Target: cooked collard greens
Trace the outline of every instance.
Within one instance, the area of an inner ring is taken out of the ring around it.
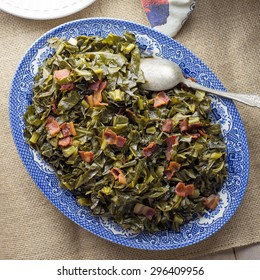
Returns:
[[[204,92],[192,90],[180,84],[176,88],[163,92],[150,92],[142,89],[142,85],[145,81],[143,74],[139,68],[140,60],[140,52],[134,35],[126,31],[123,37],[111,34],[106,38],[91,36],[80,36],[69,40],[54,38],[48,41],[55,51],[53,55],[45,60],[39,70],[34,82],[32,103],[28,108],[24,116],[26,127],[24,133],[27,143],[40,154],[45,161],[53,167],[62,187],[71,191],[80,205],[87,207],[96,215],[110,217],[124,228],[140,231],[145,230],[152,232],[168,229],[179,230],[181,225],[194,218],[196,214],[216,207],[219,200],[218,192],[227,176],[225,165],[226,147],[221,136],[220,126],[211,122],[209,115],[211,108],[211,100]]]

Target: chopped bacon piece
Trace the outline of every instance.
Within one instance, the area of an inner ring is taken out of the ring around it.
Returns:
[[[68,136],[64,138],[63,138],[58,141],[58,145],[62,147],[63,148],[67,147],[71,145],[72,145],[72,137]]]
[[[70,136],[71,132],[70,134],[70,127],[68,123],[64,123],[59,127],[61,128],[63,137],[65,137]]]
[[[202,127],[202,123],[198,122],[191,124],[189,124],[189,119],[187,118],[184,119],[179,121],[179,125],[180,131],[186,134],[187,135],[191,136],[192,139],[196,139],[200,137],[201,135],[198,128],[200,128]]]
[[[172,149],[172,145],[177,144],[178,144],[177,136],[176,135],[173,135],[169,136],[166,140],[167,146],[171,147]]]
[[[115,132],[110,129],[106,129],[104,133],[105,140],[106,140],[108,144],[114,144],[116,143],[116,139],[117,135]]]
[[[119,147],[123,147],[125,143],[127,140],[127,139],[121,136],[118,136],[115,132],[110,129],[106,129],[104,133],[104,137],[108,144],[113,144]]]
[[[168,181],[169,180],[173,177],[174,173],[180,170],[181,166],[180,164],[174,161],[171,161],[169,165],[165,170],[165,174]]]
[[[70,70],[66,69],[62,69],[60,70],[55,70],[54,73],[54,78],[59,81],[64,80],[62,79],[68,78],[70,74]]]
[[[94,158],[94,154],[93,152],[83,151],[79,151],[80,156],[83,161],[88,163],[92,162]]]
[[[156,210],[150,207],[140,203],[137,203],[134,208],[133,212],[138,215],[144,215],[148,220],[152,220],[153,216],[156,214]]]
[[[47,119],[46,127],[48,130],[51,136],[53,136],[57,135],[60,131],[60,127],[58,123],[54,117],[53,116],[49,116]]]
[[[162,131],[165,132],[169,133],[171,132],[173,128],[173,124],[172,119],[166,119],[163,124],[162,127]]]
[[[107,106],[109,104],[105,103],[102,103],[102,91],[106,88],[107,84],[107,82],[106,81],[102,82],[101,80],[97,82],[96,83],[91,85],[90,88],[91,89],[95,90],[94,91],[93,95],[87,95],[86,98],[87,101],[91,107],[97,106],[101,106],[103,105]]]
[[[194,195],[195,188],[194,184],[189,184],[187,185],[186,186],[186,196],[189,195]]]
[[[195,130],[195,133],[191,134],[191,135],[195,136],[192,138],[195,139],[199,137],[201,135],[197,135],[198,133],[196,131],[203,126],[203,124],[199,122],[191,124],[189,124],[189,119],[187,118],[184,119],[179,121],[179,128],[181,132],[189,132],[193,130]]]
[[[184,119],[179,121],[179,128],[181,132],[183,132],[188,131],[189,127],[188,118],[186,118]]]
[[[180,196],[185,197],[189,195],[193,195],[194,194],[194,190],[195,190],[194,184],[185,185],[183,182],[179,182],[176,186],[175,189],[175,193],[179,195]]]
[[[171,153],[172,147],[173,145],[178,144],[178,141],[176,136],[174,135],[170,136],[166,139],[167,147],[166,154],[166,158],[169,162],[171,158],[171,156],[170,151]]]
[[[212,194],[208,197],[204,198],[203,204],[208,208],[213,210],[217,207],[219,200],[219,196],[214,194]]]
[[[175,193],[179,195],[180,196],[185,197],[186,195],[186,188],[184,183],[183,182],[179,182],[176,186],[175,189]]]
[[[74,136],[76,135],[76,133],[73,122],[69,122],[71,123],[64,123],[59,127],[61,128],[63,137],[66,137],[71,135]]]
[[[125,143],[127,140],[127,139],[121,136],[117,136],[116,139],[115,145],[119,147],[123,147]]]
[[[162,92],[157,93],[156,97],[154,99],[154,106],[155,108],[159,107],[163,105],[167,105],[169,103],[170,99],[164,91],[160,91]]]
[[[90,85],[89,88],[94,91],[97,91],[98,90],[100,86],[101,80],[98,80],[98,81]]]
[[[73,83],[66,83],[68,84],[63,84],[60,86],[60,90],[63,91],[67,90],[68,91],[75,89],[75,84]]]
[[[124,185],[126,184],[126,179],[124,174],[121,169],[120,169],[116,167],[115,167],[110,170],[110,171],[113,176],[114,176],[115,180],[116,180],[120,181],[118,182]]]
[[[93,101],[94,99],[94,105],[98,106],[103,105],[109,105],[106,103],[102,103],[102,94],[101,94],[104,89],[106,88],[107,84],[107,82],[105,81],[103,82],[101,82],[99,86],[98,91],[97,89],[94,93]]]
[[[151,142],[147,147],[143,148],[143,153],[145,157],[149,157],[150,156],[156,151],[157,147],[156,143],[155,142]]]

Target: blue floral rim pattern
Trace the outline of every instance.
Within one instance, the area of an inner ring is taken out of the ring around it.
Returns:
[[[144,55],[150,55],[161,56],[175,62],[180,66],[187,77],[194,77],[200,84],[217,89],[225,90],[222,84],[208,67],[190,51],[178,42],[155,30],[129,21],[107,18],[89,18],[66,23],[51,30],[38,39],[25,54],[20,63],[13,78],[9,100],[9,114],[12,133],[19,154],[24,165],[38,187],[57,208],[70,219],[85,229],[109,241],[130,247],[149,250],[162,250],[175,249],[194,244],[207,238],[220,229],[233,215],[239,206],[246,190],[249,171],[249,155],[246,134],[239,114],[232,101],[211,95],[212,101],[212,121],[220,123],[224,139],[227,146],[228,160],[227,158],[228,178],[219,193],[220,203],[214,211],[208,211],[203,215],[199,215],[192,221],[184,225],[179,233],[172,231],[164,231],[152,234],[147,232],[135,233],[130,230],[124,230],[113,221],[100,217],[93,216],[89,210],[79,205],[69,191],[60,188],[58,180],[51,167],[46,164],[35,151],[30,148],[24,141],[23,132],[24,126],[23,115],[31,101],[33,80],[38,68],[46,57],[50,56],[53,51],[47,44],[48,39],[54,37],[64,37],[69,38],[84,34],[105,37],[110,33],[121,35],[127,30],[133,32],[136,36],[138,45]]]

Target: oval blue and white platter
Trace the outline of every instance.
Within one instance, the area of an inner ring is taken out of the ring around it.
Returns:
[[[47,40],[53,37],[66,37],[67,39],[81,35],[93,35],[105,37],[110,33],[121,35],[127,30],[134,33],[143,55],[149,55],[160,56],[175,62],[180,66],[186,77],[193,77],[199,83],[205,86],[221,90],[225,90],[222,84],[209,68],[198,58],[181,44],[165,35],[150,28],[132,22],[107,18],[89,18],[66,23],[51,30],[38,39],[25,54],[20,63],[13,78],[9,100],[9,114],[13,138],[22,161],[36,184],[45,195],[58,209],[70,219],[85,229],[101,237],[113,242],[130,247],[149,250],[160,250],[175,249],[194,244],[207,238],[220,229],[233,215],[239,206],[246,189],[249,170],[249,155],[246,134],[239,113],[231,100],[211,95],[212,101],[212,121],[220,123],[223,135],[227,148],[227,163],[228,177],[219,193],[220,202],[216,209],[208,211],[203,215],[199,215],[192,221],[184,225],[180,232],[166,231],[155,233],[142,232],[137,234],[129,230],[124,230],[113,221],[101,217],[93,216],[89,210],[77,204],[75,199],[69,191],[61,188],[52,168],[45,163],[38,154],[25,143],[23,135],[24,125],[23,116],[32,98],[32,87],[35,75],[39,67],[45,59],[53,54],[53,50],[48,45]]]

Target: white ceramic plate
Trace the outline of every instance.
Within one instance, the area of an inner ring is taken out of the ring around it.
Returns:
[[[2,10],[13,15],[25,18],[42,20],[53,19],[62,17],[70,15],[79,11],[95,2],[97,0],[0,0],[0,10]]]

